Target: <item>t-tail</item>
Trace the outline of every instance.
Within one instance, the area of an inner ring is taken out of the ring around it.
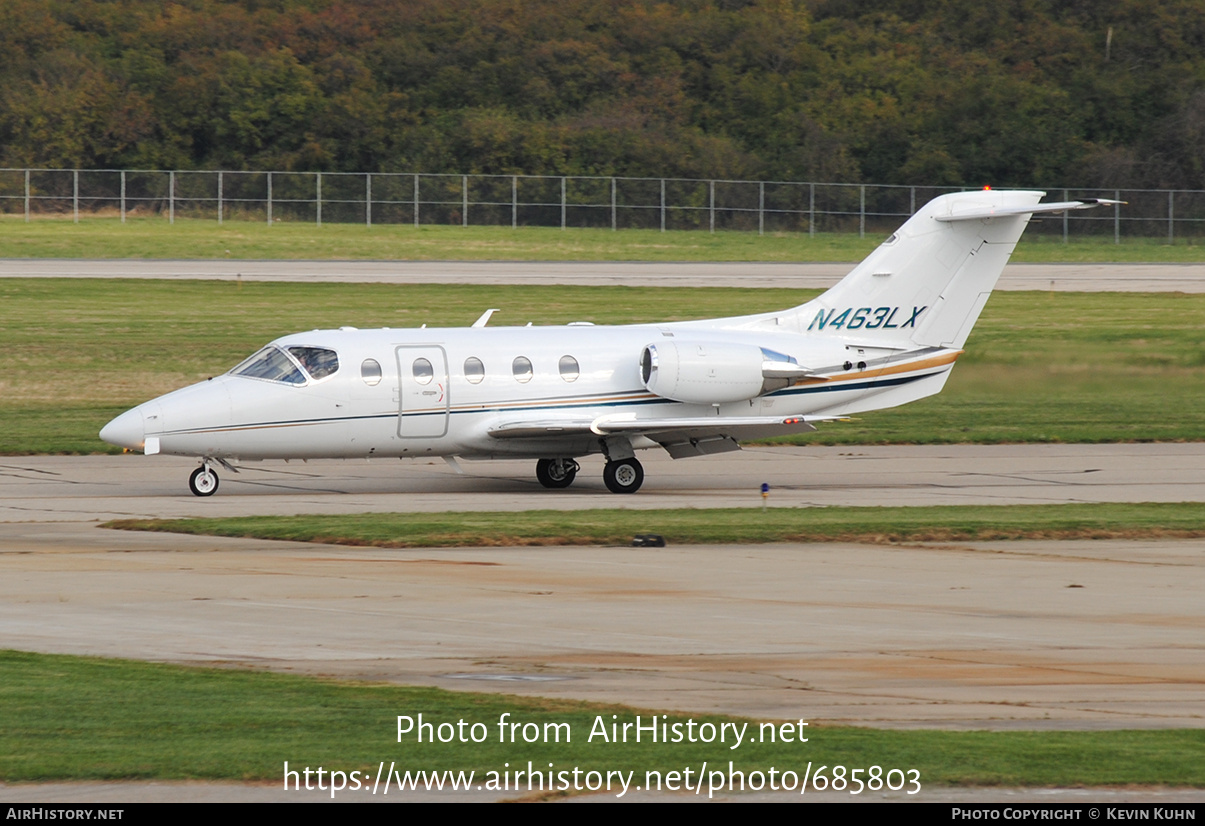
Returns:
[[[961,349],[1032,215],[1118,203],[1101,199],[1039,204],[1044,192],[983,190],[949,194],[930,201],[833,288],[797,309],[796,322],[802,332],[844,336],[872,346],[909,350],[927,347]]]

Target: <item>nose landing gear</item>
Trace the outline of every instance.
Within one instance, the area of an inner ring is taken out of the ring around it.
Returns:
[[[192,473],[189,479],[189,487],[193,494],[200,497],[212,496],[217,490],[219,485],[219,478],[215,471],[210,467],[208,463],[204,463]]]

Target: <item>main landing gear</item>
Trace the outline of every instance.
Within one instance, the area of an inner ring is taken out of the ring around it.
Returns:
[[[217,490],[219,485],[219,478],[215,471],[207,463],[194,470],[189,479],[189,487],[193,494],[200,497],[212,496]]]
[[[536,469],[536,477],[543,487],[554,489],[560,489],[570,487],[580,467],[577,462],[571,459],[542,459],[537,462]]]
[[[636,458],[629,458],[610,461],[604,466],[603,476],[604,482],[609,490],[614,493],[634,493],[641,487],[644,475],[642,466]]]
[[[620,460],[608,461],[604,468],[603,479],[608,489],[615,493],[634,493],[641,487],[644,476],[642,465],[634,457]],[[561,489],[569,487],[573,482],[580,467],[577,462],[571,459],[540,459],[536,466],[536,477],[543,487],[553,489]]]

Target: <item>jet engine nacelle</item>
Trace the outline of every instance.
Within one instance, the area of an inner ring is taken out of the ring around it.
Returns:
[[[790,357],[749,344],[667,339],[644,346],[641,356],[641,376],[646,388],[659,396],[681,402],[717,404],[748,400],[788,384],[790,379],[804,376],[808,372],[795,363]]]

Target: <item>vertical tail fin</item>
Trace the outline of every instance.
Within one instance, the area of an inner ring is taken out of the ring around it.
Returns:
[[[933,346],[962,348],[1033,212],[1050,211],[1049,206],[1078,207],[1081,203],[1037,206],[1044,193],[1035,191],[973,191],[942,196],[928,203],[834,287],[797,310],[800,330],[851,336],[887,347]]]

